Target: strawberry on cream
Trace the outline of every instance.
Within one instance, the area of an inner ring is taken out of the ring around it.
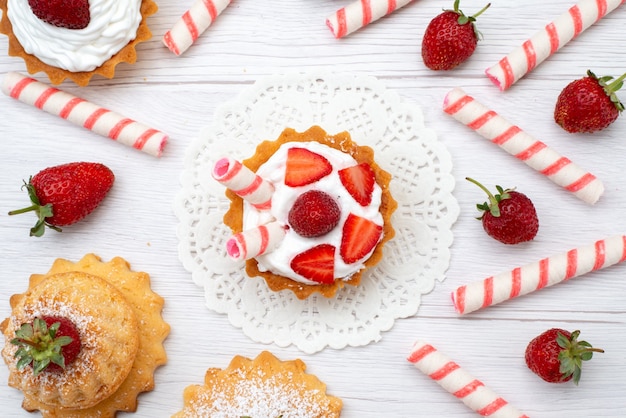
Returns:
[[[357,161],[350,155],[317,142],[289,142],[282,145],[256,172],[258,176],[273,184],[275,189],[272,197],[271,208],[267,210],[259,210],[244,200],[243,231],[249,230],[261,225],[276,221],[287,227],[281,242],[271,251],[256,257],[260,271],[267,271],[284,276],[301,283],[310,284],[320,284],[295,272],[291,266],[292,259],[317,245],[331,245],[335,248],[334,259],[334,278],[346,280],[364,267],[364,262],[372,253],[374,248],[358,260],[351,263],[345,263],[340,253],[343,235],[343,227],[350,214],[362,218],[382,227],[383,218],[380,212],[382,190],[378,184],[374,185],[371,201],[368,205],[361,206],[343,185],[338,172],[343,169],[358,165]],[[289,213],[298,197],[309,190],[323,191],[334,198],[340,209],[339,223],[329,233],[316,237],[303,237],[290,228],[288,223]],[[287,157],[290,148],[303,148],[326,158],[332,167],[330,173],[311,183],[302,186],[292,187],[285,184]]]
[[[73,72],[91,71],[103,64],[136,37],[137,30],[142,18],[140,10],[142,0],[127,0],[123,1],[105,0],[89,0],[90,22],[84,29],[68,29],[52,25],[38,18],[33,12],[27,0],[8,0],[8,11],[7,15],[12,25],[14,34],[26,52],[33,55],[46,64]]]

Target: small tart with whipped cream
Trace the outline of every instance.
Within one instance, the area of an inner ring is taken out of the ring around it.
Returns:
[[[254,360],[241,356],[235,356],[226,369],[211,368],[206,371],[204,385],[190,385],[183,391],[184,407],[180,412],[174,414],[172,418],[189,418],[206,417],[219,418],[248,417],[252,418],[263,417],[335,418],[339,417],[343,404],[340,398],[326,394],[326,385],[314,375],[306,373],[306,365],[301,359],[281,361],[268,351],[263,351]]]
[[[0,32],[8,36],[9,40],[8,55],[23,58],[30,74],[45,72],[53,84],[59,84],[66,79],[70,79],[80,86],[87,86],[94,74],[113,79],[116,67],[120,62],[135,63],[137,58],[136,45],[149,39],[152,35],[146,23],[147,17],[155,13],[158,8],[154,0],[130,0],[124,1],[102,0],[73,0],[73,9],[69,11],[63,10],[52,2],[47,6],[43,6],[47,2],[36,2],[41,9],[31,8],[28,0],[0,0],[0,8],[2,15],[0,22]]]
[[[270,209],[254,207],[229,189],[225,193],[232,203],[223,220],[235,234],[272,222],[282,225],[285,231],[280,243],[269,251],[246,260],[246,272],[251,277],[259,276],[264,278],[270,289],[277,291],[288,289],[302,300],[317,292],[327,298],[333,297],[346,283],[357,287],[364,272],[379,262],[382,257],[384,244],[395,235],[390,219],[397,205],[389,190],[391,175],[378,166],[374,160],[374,152],[370,147],[356,145],[346,131],[332,136],[317,125],[301,133],[289,128],[285,129],[277,140],[261,142],[252,157],[241,163],[273,186]],[[292,173],[290,159],[297,160],[293,166],[305,165]],[[333,201],[328,206],[325,201]],[[318,166],[316,160],[322,161]]]
[[[2,355],[9,369],[9,386],[22,390],[24,397],[22,407],[29,412],[39,410],[44,418],[70,418],[115,417],[117,411],[136,411],[138,394],[154,388],[154,370],[167,362],[163,342],[169,332],[169,327],[160,316],[164,300],[151,290],[149,277],[146,273],[131,271],[128,263],[119,256],[106,263],[93,254],[88,254],[76,263],[58,258],[48,273],[31,275],[28,290],[10,297],[11,315],[0,323],[0,330],[6,339]],[[19,364],[19,347],[15,342],[21,328],[39,318],[47,316],[62,318],[75,326],[80,342],[80,350],[75,358],[61,369],[44,369],[37,374],[32,364]]]

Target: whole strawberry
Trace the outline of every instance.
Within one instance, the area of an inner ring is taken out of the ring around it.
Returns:
[[[69,29],[82,29],[88,26],[90,22],[90,12],[88,0],[28,0],[29,5],[34,15],[40,19],[52,25]]]
[[[422,40],[422,57],[425,65],[432,70],[450,70],[467,60],[475,51],[480,35],[475,25],[476,18],[486,10],[490,5],[489,3],[477,13],[469,17],[459,10],[459,0],[455,0],[453,10],[445,10],[431,21],[427,27]]]
[[[9,212],[9,216],[34,210],[39,218],[30,232],[31,236],[43,236],[46,226],[58,231],[62,231],[59,227],[73,224],[81,220],[95,209],[104,198],[113,185],[114,179],[114,174],[109,168],[102,164],[89,162],[75,162],[44,169],[31,178],[28,183],[24,183],[32,203],[29,207]]]
[[[595,352],[605,352],[601,349],[593,348],[587,341],[578,341],[579,331],[570,332],[559,328],[552,328],[535,337],[528,345],[525,351],[525,361],[530,370],[549,383],[562,383],[573,379],[574,383],[578,385],[581,375],[582,361],[590,360]]]
[[[73,322],[65,317],[45,316],[39,318],[35,318],[32,323],[23,324],[16,332],[16,336],[10,342],[19,347],[14,355],[18,360],[17,366],[20,370],[29,365],[33,367],[33,372],[36,376],[44,370],[55,371],[60,371],[76,359],[81,349],[81,342],[79,333]]]
[[[289,212],[288,217],[289,224],[294,231],[301,236],[306,238],[317,237],[324,235],[331,231],[338,224],[341,213],[338,205],[333,197],[323,191],[317,190],[309,190],[298,197]]]
[[[587,71],[587,77],[576,80],[567,85],[559,95],[555,106],[554,117],[557,124],[569,133],[592,133],[606,128],[615,121],[623,110],[624,106],[617,97],[616,93],[622,86],[626,73],[614,81],[612,76],[598,77],[591,71]]]
[[[488,235],[497,240],[506,244],[516,244],[532,240],[537,235],[539,224],[537,214],[534,206],[531,200],[525,195],[510,189],[504,189],[500,186],[496,186],[498,193],[494,195],[480,183],[475,180],[470,178],[465,178],[469,181],[479,186],[489,196],[489,201],[481,204],[477,204],[477,208],[483,212],[478,219],[482,220],[483,228]]]

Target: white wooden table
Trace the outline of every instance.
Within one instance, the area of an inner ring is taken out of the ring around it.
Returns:
[[[161,37],[190,5],[191,1],[159,0],[160,10],[149,22],[155,37],[140,46],[137,65],[120,65],[114,80],[96,79],[85,89],[66,82],[61,88],[169,133],[171,137],[161,160],[128,148],[0,95],[0,318],[9,315],[9,295],[24,292],[29,274],[45,272],[56,257],[77,260],[90,251],[107,260],[119,254],[131,262],[133,269],[150,272],[154,289],[166,299],[163,315],[172,328],[166,343],[169,363],[156,372],[156,390],[140,396],[136,417],[166,417],[182,408],[182,388],[201,381],[207,367],[225,367],[235,353],[253,357],[266,348],[282,359],[303,358],[310,371],[328,384],[328,392],[344,399],[344,417],[472,417],[474,413],[405,361],[412,344],[418,338],[432,343],[514,405],[532,417],[626,417],[626,316],[625,267],[619,265],[459,318],[451,305],[450,292],[457,286],[626,231],[625,194],[626,117],[595,136],[566,134],[553,121],[552,112],[557,95],[569,81],[583,76],[589,67],[598,74],[618,76],[626,71],[625,35],[626,8],[622,7],[587,30],[503,94],[485,78],[483,71],[572,5],[572,0],[497,1],[478,19],[483,38],[470,61],[451,72],[433,72],[424,67],[420,54],[421,37],[430,19],[453,1],[420,0],[341,40],[334,39],[323,20],[349,1],[315,0],[234,1],[203,36],[180,58],[162,46]],[[212,118],[215,108],[261,76],[314,69],[375,76],[423,109],[427,126],[435,130],[452,155],[461,215],[453,228],[455,238],[447,279],[426,296],[416,317],[398,320],[379,342],[363,347],[324,351],[308,356],[292,347],[267,346],[251,341],[224,316],[205,309],[202,293],[177,258],[176,220],[172,208],[187,145]],[[459,87],[600,177],[607,189],[597,204],[590,207],[441,112],[442,98],[452,87]],[[21,181],[44,167],[78,160],[100,161],[116,172],[116,184],[102,206],[85,221],[39,239],[28,237],[31,216],[7,217],[6,212],[27,204]],[[541,331],[554,326],[582,330],[582,337],[607,351],[585,365],[580,386],[545,384],[525,367],[523,355],[527,342]],[[486,236],[477,220],[475,204],[485,200],[479,189],[463,179],[469,175],[489,185],[515,186],[533,199],[540,217],[540,231],[534,242],[507,247]],[[20,408],[22,394],[6,385],[7,369],[0,366],[0,409],[4,417],[31,416]],[[7,39],[0,37],[0,74],[25,71],[22,60],[6,56]],[[483,0],[463,0],[462,9],[472,13],[483,7]]]

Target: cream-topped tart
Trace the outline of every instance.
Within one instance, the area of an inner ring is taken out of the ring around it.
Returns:
[[[388,188],[391,177],[374,162],[372,148],[355,145],[347,132],[329,136],[321,127],[314,126],[301,134],[292,129],[286,129],[276,141],[266,141],[259,145],[254,156],[242,164],[256,174],[257,180],[243,188],[232,187],[232,183],[222,183],[233,188],[226,193],[232,201],[231,207],[224,220],[236,234],[227,244],[227,252],[236,259],[245,253],[247,273],[251,276],[263,276],[272,290],[290,289],[300,298],[305,298],[317,291],[328,298],[346,283],[357,286],[364,271],[378,262],[382,254],[382,247],[394,234],[389,218],[397,205],[391,196]],[[270,199],[261,204],[248,198],[263,187],[265,183],[265,195]],[[218,179],[229,169],[217,162],[213,175]]]
[[[135,45],[150,38],[151,34],[145,23],[145,18],[156,12],[158,6],[151,0],[14,0],[0,0],[0,9],[4,12],[0,26],[0,32],[9,36],[9,55],[22,57],[26,61],[28,72],[33,73],[40,71],[46,72],[53,83],[57,84],[66,78],[70,78],[80,85],[86,85],[93,74],[97,73],[109,78],[113,76],[115,66],[120,62],[135,63],[136,57]]]

